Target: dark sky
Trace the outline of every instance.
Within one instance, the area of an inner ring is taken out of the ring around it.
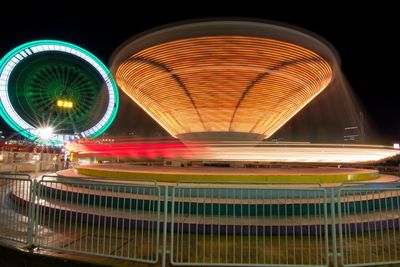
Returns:
[[[53,1],[46,5],[26,6],[20,10],[17,6],[15,10],[1,15],[2,22],[0,28],[0,55],[2,56],[14,47],[28,41],[48,38],[70,42],[89,50],[107,64],[113,51],[125,40],[138,33],[163,24],[190,19],[227,16],[257,18],[278,21],[302,27],[319,35],[331,43],[337,50],[341,57],[342,69],[354,91],[367,111],[369,118],[387,142],[400,141],[400,113],[398,92],[399,88],[398,78],[400,74],[399,59],[399,20],[398,7],[379,1],[369,5],[360,2],[356,7],[346,4],[342,4],[335,1],[321,1],[309,4],[293,5],[292,1],[280,1],[272,6],[272,1],[230,1],[224,2],[188,1],[177,3],[169,2],[148,1],[147,6],[132,0],[132,6],[112,1],[105,5],[97,4],[90,6],[81,6],[85,2],[71,2]],[[130,112],[137,112],[137,119],[130,115],[132,128],[136,131],[150,131],[158,127],[155,123],[123,96],[119,113],[120,118]],[[112,133],[119,127],[118,117],[116,123],[111,128]],[[7,130],[7,127],[0,117],[0,128]],[[148,125],[140,130],[139,125]]]

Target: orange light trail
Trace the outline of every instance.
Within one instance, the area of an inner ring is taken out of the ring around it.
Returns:
[[[182,39],[151,46],[132,55],[120,64],[116,72],[116,79],[119,86],[124,91],[174,137],[184,134],[200,132],[237,132],[258,134],[265,138],[269,137],[323,90],[332,80],[333,72],[330,64],[315,52],[295,44],[267,38],[243,36],[207,36]]]

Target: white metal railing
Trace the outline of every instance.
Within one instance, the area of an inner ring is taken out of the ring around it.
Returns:
[[[166,266],[168,254],[171,265],[232,266],[362,266],[400,263],[400,183],[394,183],[385,185],[367,184],[350,184],[337,188],[325,188],[320,185],[294,184],[290,186],[274,183],[241,184],[223,183],[212,184],[190,183],[180,183],[175,186],[161,186],[153,181],[137,181],[133,183],[117,183],[105,180],[99,181],[87,181],[74,178],[44,176],[38,183],[27,176],[4,174],[0,176],[0,239],[6,239],[44,248],[149,263],[159,263],[161,254],[161,265]]]
[[[172,204],[173,209],[171,223],[173,225],[171,237],[171,262],[175,265],[217,265],[260,266],[292,265],[313,266],[328,266],[329,262],[328,249],[328,236],[327,197],[326,190],[322,188],[269,188],[251,187],[239,188],[188,186],[182,185],[174,188]],[[303,203],[298,201],[302,199],[307,200]]]
[[[400,264],[400,185],[394,185],[385,189],[378,185],[374,188],[356,187],[349,187],[340,189],[338,198],[339,204],[339,214],[338,218],[340,235],[339,235],[341,262],[342,266],[359,266],[389,264]]]
[[[32,182],[28,175],[12,174],[8,174],[0,176],[0,238],[2,238],[29,244],[33,241],[31,239],[32,235],[32,220],[33,216],[30,203],[32,199]],[[14,192],[28,200],[27,202],[20,201],[15,197]]]
[[[35,236],[34,240],[35,244],[41,247],[50,248],[65,251],[71,251],[94,255],[133,260],[141,262],[154,263],[158,261],[158,249],[160,217],[160,188],[156,185],[131,185],[111,183],[99,183],[75,181],[42,180],[37,185],[37,199]]]

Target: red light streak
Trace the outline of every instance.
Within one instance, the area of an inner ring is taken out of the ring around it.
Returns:
[[[201,146],[195,145],[188,146],[176,140],[172,141],[168,141],[171,139],[162,140],[158,139],[118,138],[113,138],[104,140],[100,139],[96,139],[85,141],[76,141],[69,144],[66,147],[69,151],[81,154],[94,154],[102,156],[139,158],[144,157],[152,159],[159,157],[170,158],[178,158],[176,157],[189,158],[193,157],[192,150]]]
[[[150,158],[148,159],[165,158],[171,159],[178,158],[197,161],[227,161],[232,162],[236,161],[279,162],[334,162],[340,163],[373,162],[389,158],[400,154],[399,150],[394,149],[386,146],[362,145],[313,144],[300,143],[282,144],[228,143],[222,144],[200,143],[188,143],[184,144],[175,140],[171,141],[171,138],[159,139],[150,138],[146,139],[130,138],[113,138],[111,139],[96,139],[73,142],[66,146],[69,151],[77,153],[81,155],[89,154],[110,157]]]

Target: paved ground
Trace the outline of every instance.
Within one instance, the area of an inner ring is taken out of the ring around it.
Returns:
[[[122,266],[149,267],[153,267],[160,266],[160,264],[152,265],[154,264],[146,264],[129,261],[118,260],[95,256],[88,256],[78,255],[75,253],[63,253],[46,249],[46,250],[43,249],[39,251],[35,250],[35,253],[30,253],[27,249],[21,248],[14,244],[10,244],[0,243],[0,267],[54,267],[54,266],[61,267],[69,267],[73,266],[86,267],[106,267],[111,266],[115,267]],[[171,266],[168,263],[167,266]]]

